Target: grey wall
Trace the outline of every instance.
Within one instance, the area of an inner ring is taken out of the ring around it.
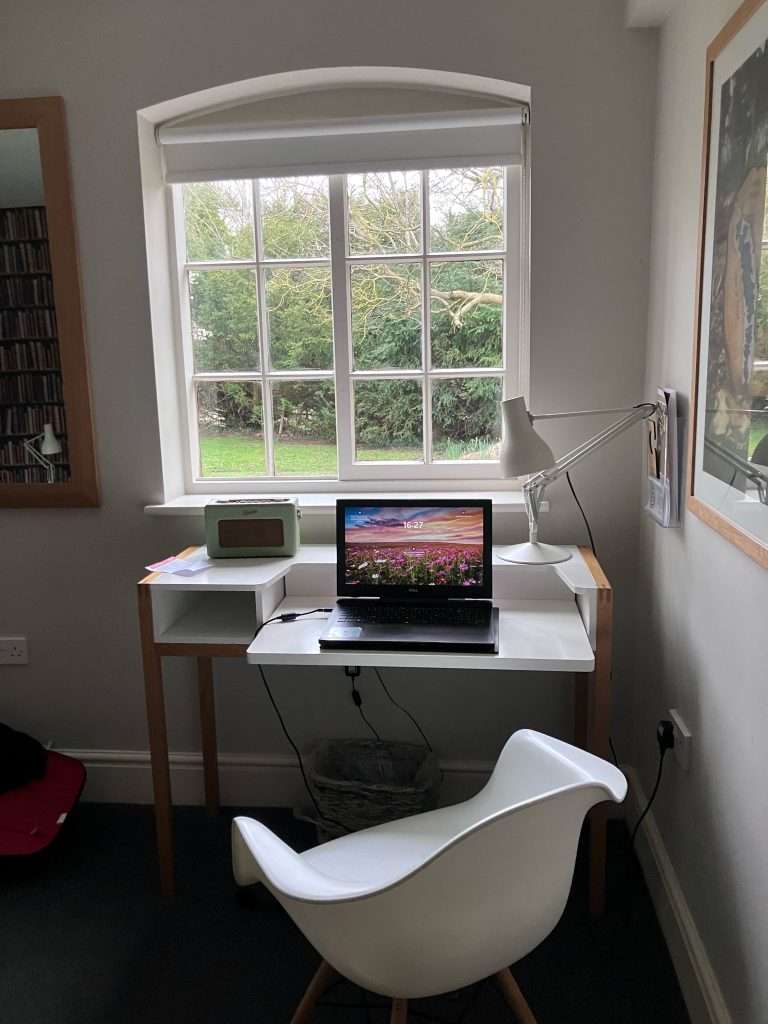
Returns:
[[[0,50],[0,96],[63,95],[67,107],[103,500],[100,510],[0,512],[0,622],[3,632],[29,635],[31,666],[0,670],[0,717],[68,748],[146,749],[134,584],[144,565],[200,537],[189,520],[150,520],[141,509],[162,495],[136,135],[136,111],[151,104],[223,83],[301,67],[366,64],[431,67],[521,81],[533,89],[533,402],[540,410],[634,403],[642,392],[650,219],[650,179],[656,49],[653,33],[625,31],[617,0],[474,0],[337,0],[333,4],[293,0],[268,5],[247,0],[141,0],[84,4],[75,0],[34,0],[6,8]],[[424,677],[403,676],[401,689],[449,758],[491,758],[510,729],[522,722],[569,734],[569,677]],[[593,519],[601,559],[617,588],[617,718],[625,728],[637,551],[639,433],[616,444],[574,475]],[[220,739],[223,750],[273,752],[286,748],[248,668],[228,663],[220,669]],[[298,736],[357,731],[358,720],[328,673],[281,672],[279,693]],[[175,662],[168,671],[172,748],[196,749],[196,704],[187,666]],[[583,526],[565,487],[555,487],[543,535],[566,543],[584,539]],[[549,426],[548,437],[559,450],[590,432],[591,424]],[[506,539],[523,538],[522,513]],[[388,729],[388,710],[374,702],[371,707]]]
[[[632,763],[638,765],[646,792],[650,792],[655,770],[654,724],[671,707],[679,708],[693,732],[694,753],[691,771],[684,774],[670,757],[655,813],[658,826],[720,982],[734,1023],[763,1024],[768,1018],[768,794],[766,784],[765,731],[768,720],[768,573],[692,515],[686,515],[681,531],[661,531],[644,521],[641,532],[641,567],[637,638],[638,671],[633,716],[636,726]],[[690,395],[706,48],[738,5],[734,0],[680,0],[663,33],[660,67],[646,395],[650,396],[659,380]]]

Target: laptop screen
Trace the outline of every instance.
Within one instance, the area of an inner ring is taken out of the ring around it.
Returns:
[[[338,593],[347,596],[388,596],[419,594],[429,598],[450,597],[491,597],[491,502],[483,500],[436,500],[430,503],[386,499],[374,502],[367,500],[340,500],[337,504]]]

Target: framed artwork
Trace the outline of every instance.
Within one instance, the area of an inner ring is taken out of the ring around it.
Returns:
[[[768,211],[766,207],[766,172],[768,164],[768,0],[746,0],[707,50],[707,85],[703,151],[702,190],[697,301],[697,337],[694,349],[688,507],[692,512],[764,566],[768,568]]]

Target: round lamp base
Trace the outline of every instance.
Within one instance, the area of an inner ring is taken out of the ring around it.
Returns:
[[[527,542],[498,549],[494,552],[504,561],[520,564],[541,565],[560,563],[569,560],[572,556],[568,550],[554,545]]]

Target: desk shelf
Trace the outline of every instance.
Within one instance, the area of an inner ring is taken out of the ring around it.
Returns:
[[[247,645],[253,640],[257,625],[257,610],[253,592],[220,592],[191,595],[186,602],[177,600],[175,607],[176,614],[169,608],[170,623],[156,635],[156,643],[185,644],[222,644]]]

